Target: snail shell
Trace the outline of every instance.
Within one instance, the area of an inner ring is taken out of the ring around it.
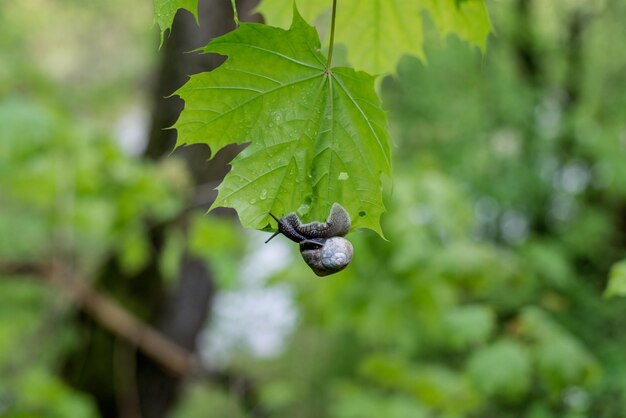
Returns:
[[[317,276],[324,276],[341,271],[351,262],[353,254],[353,247],[349,240],[342,237],[331,237],[322,241],[317,245],[312,245],[306,241],[300,244],[300,251],[304,260]]]

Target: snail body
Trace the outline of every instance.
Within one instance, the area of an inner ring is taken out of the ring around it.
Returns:
[[[303,224],[296,213],[291,213],[279,219],[270,213],[270,215],[278,222],[278,231],[267,240],[268,243],[275,235],[282,234],[293,241],[299,243],[302,257],[316,275],[321,276],[329,275],[342,270],[351,262],[353,254],[352,244],[344,237],[349,231],[351,223],[349,215],[341,205],[334,203],[326,222],[314,222]]]

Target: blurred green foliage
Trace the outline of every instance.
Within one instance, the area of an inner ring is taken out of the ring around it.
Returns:
[[[178,190],[185,190],[186,183],[184,167],[172,159],[157,167],[125,156],[110,138],[79,128],[66,116],[54,112],[32,101],[17,98],[4,100],[0,105],[0,135],[11,140],[3,141],[0,157],[0,186],[3,192],[2,240],[3,258],[31,260],[60,254],[77,255],[76,262],[81,270],[92,271],[112,249],[121,253],[122,268],[130,271],[140,269],[149,256],[146,228],[149,220],[162,220],[174,217],[181,210],[182,196],[176,196]]]
[[[611,270],[610,275],[610,280],[605,294],[607,297],[616,296],[626,296],[626,262],[624,260],[620,262],[615,264]]]
[[[8,98],[0,102],[0,190],[0,263],[44,264],[53,260],[69,262],[75,269],[88,277],[98,270],[107,257],[119,253],[122,268],[129,272],[140,270],[150,258],[148,221],[163,221],[174,217],[181,209],[183,200],[179,190],[184,190],[185,169],[173,160],[154,166],[123,155],[114,142],[98,133],[79,128],[66,116],[28,99]],[[95,409],[86,396],[72,391],[52,373],[62,352],[72,346],[70,312],[58,295],[49,291],[35,278],[1,277],[2,293],[0,331],[4,345],[0,358],[0,416],[6,412],[12,417],[96,417]]]
[[[54,374],[54,366],[62,352],[70,346],[76,337],[71,327],[62,326],[64,309],[59,298],[36,282],[24,277],[1,277],[0,284],[0,416],[15,418],[31,418],[39,417],[62,418],[70,416],[80,418],[94,418],[98,415],[89,395],[76,392],[67,387],[59,377]]]
[[[232,358],[232,368],[253,377],[260,405],[272,417],[309,418],[427,417],[448,418],[622,418],[626,410],[625,299],[602,297],[610,273],[609,295],[623,294],[623,262],[626,251],[626,77],[626,54],[620,40],[626,38],[626,5],[618,0],[588,3],[561,1],[532,2],[529,15],[519,12],[519,2],[494,2],[490,8],[497,34],[484,56],[453,39],[427,49],[428,65],[404,58],[395,79],[384,79],[381,88],[395,142],[394,180],[382,226],[388,242],[365,230],[349,234],[355,248],[355,260],[347,270],[322,280],[314,277],[293,249],[295,262],[273,277],[268,286],[288,284],[293,291],[300,318],[283,354],[269,360],[242,355]],[[155,164],[123,153],[111,138],[111,121],[138,103],[133,92],[154,62],[158,34],[149,32],[151,12],[145,5],[114,1],[86,6],[70,1],[40,2],[37,13],[15,2],[0,2],[0,187],[0,263],[67,260],[89,279],[111,255],[119,255],[127,272],[139,270],[153,254],[149,225],[171,222],[186,208],[189,186],[184,167],[174,159]],[[0,276],[0,417],[98,417],[92,394],[78,392],[63,382],[59,359],[77,345],[80,339],[68,301],[35,277]],[[231,225],[198,214],[190,219],[189,235],[169,229],[159,267],[174,281],[184,247],[207,260],[216,271],[222,288],[238,289],[246,245]],[[247,417],[236,393],[206,382],[190,382],[172,416],[176,418]],[[55,32],[45,13],[71,18],[76,24]],[[114,17],[125,23],[115,32],[92,24]],[[69,66],[59,53],[80,57]],[[426,31],[434,46],[439,36]],[[49,43],[38,41],[54,33]]]
[[[8,263],[43,264],[54,260],[67,262],[87,277],[97,271],[105,259],[120,253],[124,270],[138,270],[150,257],[147,224],[173,218],[181,211],[187,189],[185,167],[173,159],[157,166],[124,155],[111,137],[110,122],[104,123],[99,119],[104,113],[113,118],[121,103],[129,103],[124,87],[137,83],[138,69],[150,64],[150,58],[140,65],[136,60],[152,56],[147,47],[153,47],[143,22],[131,19],[114,34],[96,24],[107,15],[117,15],[115,4],[88,11],[81,5],[68,2],[40,4],[35,11],[26,3],[3,2],[0,6],[0,161],[0,266]],[[83,418],[99,416],[91,395],[72,390],[60,377],[60,359],[78,342],[68,301],[36,277],[12,276],[0,273],[0,416],[20,418],[33,417]],[[138,30],[144,34],[136,38],[138,55],[123,56],[121,69],[112,65],[115,60],[97,60],[95,50],[112,52],[117,46],[116,37],[131,38]],[[54,21],[46,16],[74,22],[64,30],[55,30]],[[75,39],[81,32],[86,35]]]

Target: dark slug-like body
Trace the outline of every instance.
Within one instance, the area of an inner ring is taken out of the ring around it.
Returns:
[[[334,203],[326,222],[321,223],[316,221],[306,224],[302,224],[297,216],[293,213],[288,215],[289,221],[295,231],[297,231],[300,235],[312,238],[327,238],[340,236],[341,237],[345,236],[349,231],[351,224],[350,217],[343,207],[337,203]]]

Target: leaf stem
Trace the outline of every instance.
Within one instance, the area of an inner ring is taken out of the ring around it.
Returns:
[[[233,18],[236,25],[236,27],[238,27],[240,26],[240,22],[238,16],[235,0],[231,0],[231,2],[233,10]]]
[[[331,65],[333,53],[334,41],[335,24],[336,12],[337,0],[333,0],[332,10],[331,27],[328,56],[327,61],[326,68],[326,72],[330,72]]]

